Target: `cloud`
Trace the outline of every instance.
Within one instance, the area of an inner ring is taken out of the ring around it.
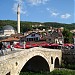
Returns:
[[[51,9],[47,8],[45,8],[49,11]]]
[[[60,14],[55,10],[50,10],[51,16],[58,16]]]
[[[60,18],[67,19],[71,17],[71,15],[67,13],[60,16],[62,17]]]
[[[67,19],[71,17],[71,14],[67,13],[61,15],[61,13],[58,13],[61,11],[58,12],[56,9],[46,8],[47,11],[50,12],[51,17],[52,16],[56,16],[54,17],[58,16],[63,19]]]
[[[51,16],[58,16],[60,14],[55,10],[57,9],[46,8],[47,11],[49,11]]]
[[[15,0],[17,3],[22,4],[24,3],[23,0]]]
[[[50,0],[27,0],[28,3],[32,5],[44,4],[45,4]]]
[[[12,9],[13,9],[14,12],[17,12],[17,7],[19,3],[20,5],[20,10],[21,14],[26,14],[26,11],[24,9],[24,1],[22,0],[15,0],[15,2]]]
[[[51,15],[54,16],[58,16],[60,14],[56,12],[52,12]]]

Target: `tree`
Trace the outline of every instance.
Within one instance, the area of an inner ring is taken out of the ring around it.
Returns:
[[[73,43],[73,35],[69,30],[65,28],[63,32],[62,33],[64,37],[64,43]]]

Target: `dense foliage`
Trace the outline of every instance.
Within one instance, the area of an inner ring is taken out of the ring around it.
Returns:
[[[67,29],[65,27],[63,33],[62,31],[64,38],[64,43],[72,43],[73,41],[73,34]]]
[[[21,21],[21,31],[22,33],[26,31],[31,30],[34,28],[45,29],[47,29],[51,26],[56,28],[63,27],[64,27],[70,30],[75,29],[75,23],[71,24],[65,24],[53,22],[47,22],[43,23],[37,22],[31,22]],[[0,28],[1,28],[6,25],[12,25],[16,30],[17,28],[17,21],[9,20],[0,20]],[[41,24],[44,26],[39,26]],[[33,24],[35,27],[32,27]]]
[[[47,26],[51,26],[56,28],[63,27],[70,30],[75,29],[75,23],[69,24],[62,23],[52,22],[45,22],[44,24]]]
[[[55,70],[51,72],[41,72],[37,73],[31,72],[21,72],[20,75],[74,75],[75,73],[75,71],[71,70]]]
[[[62,63],[61,67],[63,68],[72,69],[70,70],[75,70],[75,64],[73,64],[67,63],[67,60],[66,63],[63,63]]]

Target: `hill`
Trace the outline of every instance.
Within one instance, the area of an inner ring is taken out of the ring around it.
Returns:
[[[37,22],[33,22],[21,21],[21,32],[25,32],[26,31],[31,30],[34,28],[38,28],[43,29],[43,28],[47,29],[51,26],[56,28],[63,27],[64,27],[70,30],[75,29],[75,23],[70,24],[66,24],[54,22],[47,22],[43,23]],[[17,21],[11,20],[0,20],[0,28],[1,28],[6,25],[10,25],[14,27],[16,30],[17,28]],[[41,23],[42,26],[41,27],[39,26]],[[32,29],[32,25],[34,25],[34,27]]]

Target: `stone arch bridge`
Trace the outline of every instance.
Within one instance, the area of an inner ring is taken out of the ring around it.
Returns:
[[[61,60],[62,54],[61,50],[57,49],[52,49],[37,47],[32,48],[23,50],[25,49],[20,49],[18,50],[17,48],[17,52],[3,56],[0,56],[0,75],[19,75],[21,71],[22,72],[27,70],[30,71],[28,70],[35,71],[50,71],[54,70],[55,67],[59,67],[60,64],[61,66]]]

